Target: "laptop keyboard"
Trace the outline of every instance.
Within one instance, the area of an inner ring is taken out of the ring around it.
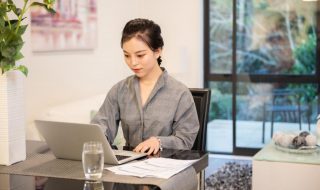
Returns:
[[[115,155],[118,161],[125,159],[130,157],[130,156],[116,155]]]

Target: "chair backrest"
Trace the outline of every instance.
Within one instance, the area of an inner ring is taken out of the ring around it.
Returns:
[[[273,105],[296,105],[300,104],[300,100],[302,96],[303,97],[305,92],[301,89],[273,89],[272,92],[273,99],[272,102]]]
[[[195,104],[197,111],[198,116],[200,125],[199,131],[193,146],[191,150],[198,150],[205,151],[206,145],[206,140],[207,126],[208,116],[210,101],[211,93],[210,89],[204,88],[190,88],[191,93],[194,99]]]
[[[307,116],[308,119],[309,117],[309,105],[302,102],[302,98],[304,100],[306,95],[304,90],[302,89],[297,88],[295,89],[273,89],[272,94],[273,98],[272,99],[272,103],[270,104],[266,104],[266,105],[265,109],[270,110],[274,112],[277,112],[277,118],[284,122],[298,122],[300,121],[302,112],[306,112]]]

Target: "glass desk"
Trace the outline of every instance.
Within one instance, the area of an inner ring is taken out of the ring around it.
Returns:
[[[67,182],[77,184],[77,187],[82,186],[81,190],[84,188],[85,180],[81,161],[57,159],[54,156],[46,146],[45,142],[33,141],[27,141],[27,158],[25,161],[14,164],[10,166],[0,166],[0,175],[9,177],[9,185],[13,179],[20,179],[23,184],[24,179],[30,178],[29,180],[36,182],[40,179],[49,179],[44,183],[46,184],[52,181],[60,181],[62,185],[64,183],[63,179]],[[115,189],[123,187],[119,189],[194,189],[194,186],[198,186],[198,174],[204,171],[208,164],[208,155],[206,152],[187,150],[171,150],[165,149],[158,156],[168,158],[191,160],[189,159],[197,159],[197,161],[191,166],[183,171],[168,179],[154,178],[151,177],[141,178],[130,176],[118,175],[106,170],[103,171],[103,175],[101,179],[103,182],[104,189]],[[10,189],[10,184],[6,189]],[[4,189],[0,185],[0,190]],[[0,184],[6,184],[1,182],[0,182]],[[11,189],[15,189],[15,187],[11,188]]]
[[[155,190],[160,189],[156,186],[152,185],[144,185],[132,184],[118,183],[95,181],[88,181],[82,180],[68,179],[49,177],[33,176],[29,176],[10,174],[0,174],[0,190],[120,190],[124,189],[145,190]]]

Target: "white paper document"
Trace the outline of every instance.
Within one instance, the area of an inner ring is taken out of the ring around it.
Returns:
[[[151,158],[146,160],[130,163],[129,163],[117,166],[109,167],[105,168],[119,175],[127,175],[141,177],[152,177],[163,178],[167,179],[183,170],[188,167],[192,165],[193,163],[197,161],[198,160],[181,160],[165,158]]]

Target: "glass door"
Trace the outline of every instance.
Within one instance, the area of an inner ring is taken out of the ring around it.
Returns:
[[[319,33],[318,27],[319,5],[318,1],[284,0],[208,0],[206,3],[208,16],[206,22],[205,34],[207,38],[205,42],[206,46],[205,77],[206,85],[212,89],[211,106],[208,127],[207,150],[213,152],[220,152],[238,154],[252,154],[262,147],[271,140],[272,135],[278,131],[307,131],[314,132],[316,119],[319,107],[318,95],[319,89],[319,66],[317,58]]]

